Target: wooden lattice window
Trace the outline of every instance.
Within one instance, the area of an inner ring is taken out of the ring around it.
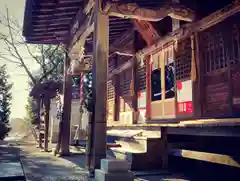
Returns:
[[[114,100],[115,98],[115,91],[113,83],[112,79],[111,81],[110,79],[107,83],[108,89],[108,93],[107,94],[108,100]]]
[[[137,85],[138,89],[138,92],[145,91],[146,89],[146,61],[144,61],[143,64],[140,62],[138,63],[137,68],[137,73],[138,87]]]
[[[240,17],[240,13],[237,13],[218,24],[205,30],[199,34],[200,44],[201,61],[203,61],[205,66],[204,65],[204,69],[205,73],[210,73],[222,68],[226,68],[228,65],[239,64],[240,62],[240,25],[239,21]]]
[[[176,62],[175,60],[176,70],[176,79],[179,80],[185,80],[189,78],[190,78],[191,70],[191,40],[190,38],[186,38],[186,39],[179,41],[177,47],[175,55]]]

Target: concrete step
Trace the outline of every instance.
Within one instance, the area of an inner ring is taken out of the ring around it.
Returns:
[[[119,172],[109,173],[99,169],[96,169],[95,172],[95,180],[98,181],[133,181],[134,179],[134,174],[131,172]]]
[[[106,172],[128,172],[129,168],[130,170],[130,165],[124,160],[120,160],[106,159],[102,159],[101,162],[101,170],[105,171]]]
[[[147,138],[145,137],[136,137],[128,138],[124,137],[126,138],[119,138],[121,139],[114,141],[118,144],[122,146],[121,147],[127,150],[139,150],[139,151],[144,153],[147,152]]]
[[[113,158],[123,160],[127,160],[131,166],[131,170],[157,169],[161,168],[163,162],[162,158],[161,151],[164,150],[164,145],[160,138],[153,138],[139,137],[135,137],[130,139],[123,138],[125,139],[120,138],[120,140],[116,140],[116,143],[120,144],[122,146],[119,148],[110,148],[111,151],[110,154]]]

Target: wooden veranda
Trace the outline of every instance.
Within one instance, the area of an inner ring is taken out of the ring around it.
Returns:
[[[212,27],[216,30],[215,25],[219,24],[230,17],[229,24],[238,38],[235,43],[238,49],[234,61],[237,66],[239,59],[239,26],[236,22],[240,9],[239,1],[228,0],[219,2],[215,1],[213,6],[208,5],[208,1],[188,0],[169,0],[165,1],[153,0],[121,0],[117,1],[99,0],[27,0],[26,4],[23,34],[26,38],[26,42],[37,44],[61,44],[65,47],[66,53],[65,72],[67,81],[70,75],[79,74],[91,68],[93,75],[93,99],[94,103],[92,119],[89,120],[90,149],[87,155],[91,158],[88,163],[94,168],[99,168],[100,159],[106,157],[106,139],[107,125],[110,130],[119,129],[158,131],[164,134],[218,136],[239,136],[239,127],[233,129],[232,125],[239,125],[238,106],[233,107],[233,90],[240,87],[231,85],[228,91],[225,102],[218,101],[219,110],[215,103],[204,101],[203,97],[207,95],[204,85],[212,83],[216,80],[205,83],[202,79],[213,80],[208,75],[202,62],[210,61],[208,74],[224,67],[225,74],[231,79],[230,63],[222,65],[223,59],[228,59],[220,54],[213,58],[216,53],[212,53],[214,41],[203,36],[201,48],[198,35]],[[176,92],[168,100],[165,79],[165,67],[170,62],[172,67],[178,67],[172,86],[173,91],[177,89],[176,81],[183,82],[187,80],[191,88],[191,99],[187,112],[180,112],[178,105],[178,96]],[[158,82],[161,96],[160,100],[153,101],[153,69],[158,69]],[[233,42],[219,42],[221,48]],[[139,121],[140,112],[144,113],[144,121]],[[144,105],[139,101],[139,97],[143,93]],[[127,112],[129,121],[121,121]],[[216,130],[210,124],[224,127]],[[227,94],[219,88],[216,93]],[[205,39],[210,47],[203,47]],[[206,52],[200,59],[201,50]],[[166,147],[163,153],[167,156]],[[235,90],[235,97],[239,97]],[[204,96],[200,95],[204,92]]]

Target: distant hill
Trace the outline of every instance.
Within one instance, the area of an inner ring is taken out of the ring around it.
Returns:
[[[10,121],[10,125],[12,129],[9,135],[18,135],[25,136],[30,134],[28,133],[31,133],[30,125],[25,122],[24,119],[20,118],[12,118]]]

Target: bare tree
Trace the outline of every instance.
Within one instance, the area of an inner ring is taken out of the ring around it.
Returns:
[[[14,17],[10,17],[9,13],[6,7],[6,14],[0,13],[0,24],[4,29],[0,34],[0,39],[5,45],[4,49],[0,49],[0,59],[7,61],[14,64],[19,68],[23,68],[25,72],[28,76],[34,86],[35,85],[42,82],[42,81],[47,80],[52,78],[52,74],[60,67],[59,65],[63,62],[65,54],[64,53],[64,49],[61,45],[56,46],[52,45],[30,45],[26,43],[24,38],[22,35],[22,28],[18,22]],[[27,64],[27,60],[33,60],[39,67],[40,72],[36,77]]]
[[[0,33],[0,41],[6,46],[2,49],[0,49],[0,59],[17,66],[15,68],[22,68],[30,79],[30,88],[37,86],[47,81],[56,81],[63,80],[63,61],[65,58],[65,53],[64,48],[60,45],[54,46],[56,45],[31,45],[26,43],[24,38],[22,35],[22,28],[18,21],[13,17],[9,15],[8,7],[5,13],[0,13],[0,26],[2,27],[2,31]],[[40,117],[40,99],[36,99],[37,105],[36,112],[38,121],[39,123]],[[33,61],[38,66],[38,70],[34,72],[28,64],[29,61]],[[50,112],[47,109],[46,112]]]

